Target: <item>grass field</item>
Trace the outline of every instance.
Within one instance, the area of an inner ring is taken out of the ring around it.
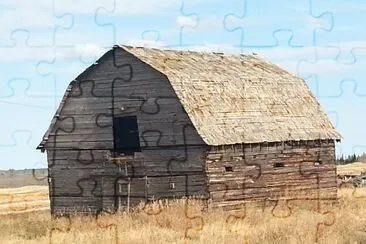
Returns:
[[[36,211],[49,209],[48,186],[26,186],[25,187],[15,188],[8,188],[0,189],[0,215],[12,213],[20,213]]]
[[[344,165],[338,165],[337,168],[337,173],[341,175],[359,175],[363,172],[366,172],[366,163],[362,162],[357,162],[353,163]]]
[[[360,188],[355,191],[351,188],[339,190],[339,202],[333,205],[321,203],[319,213],[317,209],[317,201],[293,202],[279,202],[276,207],[274,202],[267,202],[265,206],[261,204],[248,204],[241,210],[234,212],[227,212],[217,209],[208,209],[208,211],[202,211],[202,206],[199,202],[182,200],[159,205],[155,204],[127,215],[123,213],[111,216],[102,216],[97,220],[91,217],[74,217],[70,220],[63,218],[52,220],[48,212],[48,202],[47,187],[35,186],[10,189],[4,189],[0,191],[1,230],[0,243],[212,243],[316,243],[366,243],[366,189]],[[159,206],[163,206],[159,212]]]

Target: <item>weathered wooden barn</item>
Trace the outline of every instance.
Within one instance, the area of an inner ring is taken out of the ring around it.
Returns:
[[[221,53],[205,53],[122,46],[115,46],[70,83],[50,125],[37,149],[47,150],[51,206],[52,213],[76,211],[97,211],[105,209],[123,209],[132,207],[138,203],[165,198],[189,196],[201,197],[218,206],[234,205],[250,199],[309,198],[313,193],[322,198],[336,198],[335,142],[340,140],[341,136],[334,128],[303,80],[273,64],[264,61],[256,55],[225,55]]]

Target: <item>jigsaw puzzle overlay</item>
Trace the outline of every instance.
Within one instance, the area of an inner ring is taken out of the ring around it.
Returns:
[[[278,11],[268,6],[268,1],[171,1],[165,5],[156,1],[144,2],[145,9],[129,1],[115,0],[102,2],[66,1],[50,0],[39,3],[44,9],[50,9],[47,19],[53,29],[45,35],[25,24],[12,26],[0,40],[0,50],[7,59],[2,62],[4,76],[0,85],[0,96],[2,124],[0,147],[6,167],[18,167],[18,162],[27,162],[28,167],[49,167],[49,177],[32,172],[32,177],[37,181],[50,183],[51,208],[62,211],[72,204],[77,211],[91,211],[95,214],[90,222],[99,230],[111,231],[110,241],[114,243],[123,243],[122,217],[113,219],[115,210],[131,211],[140,202],[139,210],[162,227],[168,226],[165,214],[169,212],[164,201],[159,201],[153,196],[160,195],[164,199],[184,197],[181,238],[192,243],[211,227],[206,201],[202,209],[186,198],[195,195],[202,195],[201,186],[206,183],[201,173],[204,169],[196,164],[202,156],[203,141],[195,135],[195,129],[166,80],[143,78],[138,66],[129,59],[121,61],[119,54],[113,50],[103,72],[97,64],[103,57],[67,86],[83,69],[116,43],[126,43],[189,49],[209,49],[213,51],[246,51],[258,53],[270,53],[270,48],[279,48],[279,63],[286,63],[287,53],[284,46],[298,55],[293,70],[306,79],[313,93],[326,110],[336,128],[348,135],[357,135],[355,140],[346,137],[347,148],[337,145],[337,152],[365,152],[365,117],[354,117],[365,110],[366,89],[364,71],[365,47],[361,23],[364,17],[346,18],[342,11],[354,11],[365,6],[362,2],[355,1],[346,8],[338,8],[322,0],[303,0],[290,5],[285,1],[277,1]],[[343,216],[328,204],[332,201],[323,195],[321,188],[326,180],[321,173],[324,165],[314,166],[310,171],[303,161],[297,165],[296,174],[299,179],[316,185],[315,197],[292,197],[288,199],[264,199],[259,203],[263,209],[258,218],[267,214],[275,221],[284,221],[302,216],[296,207],[299,202],[305,203],[318,221],[309,228],[311,242],[322,243],[323,237],[337,228]],[[120,142],[112,140],[118,115],[130,116],[130,123],[136,115],[144,122],[139,125],[139,147],[132,164],[131,158],[112,153]],[[251,190],[250,185],[260,184],[267,173],[260,165],[248,165],[245,152],[242,161],[249,173],[235,185],[222,183],[216,185],[224,200],[246,198]],[[257,212],[246,202],[220,216],[230,234],[223,242],[238,234],[243,243],[253,239],[250,232],[243,234],[242,224],[252,221]],[[46,199],[44,192],[25,189],[23,193],[0,192],[1,203],[6,205],[6,211],[18,213],[30,211],[36,199]],[[79,221],[69,213],[60,217],[48,231],[49,243],[57,242],[59,233],[70,233],[78,228]],[[48,158],[34,150],[60,102],[64,103],[48,136],[47,147],[63,150],[47,150]],[[351,188],[351,198],[364,203],[365,195],[362,189],[342,183],[340,189]],[[20,70],[14,64],[17,56],[27,59],[37,54],[39,58]],[[130,24],[138,22],[134,14],[142,12],[148,16],[155,9],[160,10],[159,15],[145,19],[139,18],[140,23],[133,29]],[[0,7],[0,23],[10,23],[7,8]],[[278,186],[277,196],[285,197],[287,186]],[[62,99],[64,90],[68,90],[68,101]],[[178,22],[178,27],[158,22]],[[101,83],[88,77],[104,77]],[[29,9],[37,2],[25,3]],[[73,180],[63,181],[66,174]],[[324,152],[319,149],[318,158],[322,157]],[[175,118],[167,112],[176,111]],[[212,19],[218,19],[219,24],[212,23]],[[81,51],[74,48],[81,43]],[[229,194],[233,189],[238,196]],[[268,24],[260,24],[262,18]],[[131,187],[140,191],[131,192]],[[165,14],[170,11],[174,17]],[[214,45],[224,42],[228,45]],[[153,170],[148,167],[155,163]],[[293,149],[297,145],[287,145]],[[146,89],[139,88],[142,83]],[[335,40],[329,45],[329,39]]]
[[[80,206],[85,207],[84,211],[90,210],[96,212],[98,227],[107,228],[113,227],[118,233],[118,223],[106,225],[99,225],[98,216],[106,211],[114,210],[127,205],[127,210],[141,200],[146,204],[155,199],[149,199],[156,194],[161,195],[166,198],[184,196],[191,196],[195,191],[199,191],[199,182],[204,183],[202,172],[202,168],[194,169],[195,158],[189,159],[187,154],[200,156],[199,151],[193,147],[187,149],[187,140],[197,141],[192,132],[192,127],[176,96],[164,96],[160,94],[174,94],[167,80],[160,81],[158,75],[155,79],[144,81],[138,71],[141,67],[136,64],[131,66],[132,58],[124,59],[115,56],[122,55],[120,49],[116,48],[99,59],[96,63],[106,62],[102,67],[97,66],[91,67],[71,84],[65,98],[54,126],[49,133],[46,148],[51,148],[49,162],[49,177],[52,183],[50,195],[51,199],[51,208],[56,213],[66,211],[68,206],[76,207]],[[112,136],[114,130],[121,130],[115,120],[120,115],[132,119],[139,115],[139,131],[142,141],[137,143],[139,148],[129,148],[136,151],[135,157],[110,154],[108,150],[100,150],[104,148],[117,152],[118,141],[108,141]],[[184,237],[188,238],[191,232],[201,230],[203,226],[203,218],[190,212],[187,198],[184,213],[188,221]],[[159,215],[163,209],[159,204],[156,210],[147,204],[141,208],[149,215]],[[97,83],[93,80],[88,80],[87,77],[99,77],[99,70],[108,69],[110,73]],[[67,189],[63,189],[65,184],[62,180],[65,174],[71,175],[69,179],[78,179]],[[172,118],[165,108],[175,106],[176,115]],[[70,150],[74,145],[78,145],[83,150]],[[196,143],[195,147],[202,147],[202,142]],[[175,190],[174,194],[169,193],[169,187]],[[141,149],[145,158],[138,156]],[[141,188],[144,192],[133,192]],[[167,191],[166,195],[158,191]],[[198,185],[192,185],[193,180]],[[80,212],[84,209],[74,209]],[[122,189],[128,187],[127,192]],[[199,226],[194,226],[197,221]],[[124,63],[118,63],[122,59]]]

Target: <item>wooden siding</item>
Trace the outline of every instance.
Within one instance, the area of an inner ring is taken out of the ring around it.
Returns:
[[[114,208],[119,194],[115,192],[116,182],[120,179],[129,180],[131,189],[130,194],[130,204],[136,204],[141,200],[157,199],[161,197],[178,197],[188,195],[207,195],[207,184],[204,172],[204,160],[206,145],[201,139],[181,105],[167,78],[130,54],[118,49],[105,56],[101,62],[79,78],[72,87],[55,124],[52,131],[50,131],[46,145],[49,165],[49,175],[52,180],[51,187],[51,206],[54,212],[77,211],[89,210],[94,211],[104,208]],[[113,139],[112,116],[137,116],[141,148],[142,152],[136,152],[133,159],[126,161],[126,168],[106,159],[113,149]],[[133,74],[131,80],[127,81],[131,75],[131,69],[119,65],[131,64]],[[112,99],[112,83],[115,79],[113,93]],[[175,189],[170,189],[173,182]]]
[[[208,176],[210,197],[214,204],[220,206],[233,205],[247,200],[276,199],[282,198],[291,199],[304,199],[315,200],[319,198],[324,199],[336,199],[336,182],[335,151],[333,140],[324,140],[320,141],[310,141],[262,144],[252,144],[218,147],[213,147],[208,153],[206,161],[206,168]],[[232,167],[232,172],[226,172],[225,167]],[[275,163],[278,166],[284,167],[275,167]]]

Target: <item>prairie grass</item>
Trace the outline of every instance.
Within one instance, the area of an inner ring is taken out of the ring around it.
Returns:
[[[366,172],[366,162],[356,162],[352,163],[343,165],[337,165],[337,174],[340,175],[360,175],[364,172]]]
[[[49,210],[48,186],[23,186],[25,187],[13,188],[8,188],[0,189],[0,219],[2,214],[16,213],[20,213],[33,211],[44,210]]]
[[[0,230],[0,243],[210,243],[309,243],[366,243],[366,188],[360,188],[356,190],[350,189],[339,189],[339,200],[336,204],[332,203],[312,201],[268,202],[248,203],[240,209],[231,212],[211,208],[205,209],[201,202],[193,200],[180,200],[165,202],[157,202],[146,207],[141,206],[129,214],[123,213],[112,215],[105,215],[98,218],[83,216],[74,216],[70,219],[66,218],[52,219],[47,211],[40,211],[16,214],[1,215]]]

